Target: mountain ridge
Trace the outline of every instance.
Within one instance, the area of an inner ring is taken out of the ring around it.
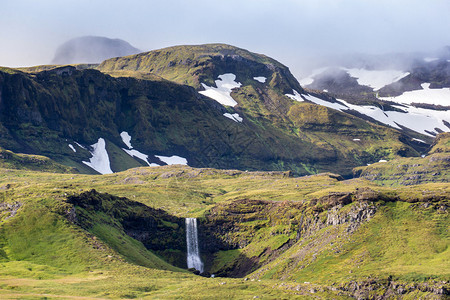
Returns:
[[[164,164],[157,156],[177,156],[185,158],[190,165],[197,167],[233,168],[255,170],[292,170],[299,175],[328,171],[350,176],[352,168],[379,160],[399,156],[419,155],[412,144],[405,143],[403,133],[371,123],[345,113],[314,104],[306,98],[296,98],[295,94],[308,95],[285,66],[270,58],[228,45],[214,44],[197,46],[180,46],[105,61],[95,69],[72,66],[57,67],[49,70],[17,74],[1,73],[3,104],[0,109],[4,116],[2,124],[4,128],[3,142],[5,147],[16,152],[37,153],[78,168],[81,172],[91,172],[83,162],[88,162],[99,139],[104,139],[112,170],[117,171],[153,163]],[[237,104],[233,106],[225,106],[201,94],[206,89],[231,97]],[[131,135],[133,146],[138,153],[131,154],[120,136],[123,131]],[[219,78],[227,73],[238,88],[218,87],[229,83]],[[48,136],[45,143],[27,140],[40,134]],[[161,66],[160,73],[145,73],[155,66]],[[138,65],[147,69],[135,71]],[[76,151],[71,150],[67,144],[72,144]],[[187,51],[193,47],[197,52]]]

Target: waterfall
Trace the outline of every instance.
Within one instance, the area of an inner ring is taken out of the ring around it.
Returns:
[[[186,221],[186,231],[187,253],[187,264],[188,268],[194,268],[202,273],[203,271],[203,264],[200,258],[198,242],[197,223],[197,218],[186,218],[185,223]]]

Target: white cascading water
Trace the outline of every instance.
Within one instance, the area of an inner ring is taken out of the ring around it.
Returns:
[[[188,268],[194,268],[202,273],[203,271],[203,264],[200,258],[198,242],[197,223],[197,218],[186,218],[185,223],[186,221],[186,231],[187,253],[187,264]]]

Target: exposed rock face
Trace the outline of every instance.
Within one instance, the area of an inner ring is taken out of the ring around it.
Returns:
[[[347,232],[351,233],[355,231],[359,226],[363,222],[370,220],[372,216],[376,213],[376,207],[365,202],[359,202],[352,206],[349,212],[344,214],[340,213],[341,208],[342,210],[342,205],[336,206],[329,210],[327,218],[326,225],[337,225],[341,224],[348,223]]]
[[[447,299],[450,294],[450,284],[447,282],[440,282],[436,281],[428,283],[415,283],[409,284],[392,281],[390,277],[386,279],[371,279],[364,281],[352,281],[338,287],[339,290],[346,292],[355,299],[361,299],[359,300],[368,299],[380,300],[389,299],[401,299],[405,295],[417,291],[431,294],[422,299]]]
[[[274,226],[284,226],[279,231],[270,233],[264,238],[269,239],[273,236],[285,237],[285,242],[272,246],[267,246],[259,255],[248,257],[243,253],[229,265],[217,272],[220,276],[240,277],[244,276],[274,260],[288,249],[305,238],[314,237],[316,233],[325,228],[330,227],[345,226],[344,234],[349,235],[356,231],[362,223],[369,221],[375,214],[378,208],[371,202],[384,197],[370,189],[361,189],[353,193],[332,193],[326,196],[311,201],[307,205],[300,202],[277,202],[254,200],[239,200],[226,204],[216,206],[206,214],[206,220],[201,220],[199,227],[201,246],[201,252],[212,261],[218,251],[237,249],[243,249],[261,239],[260,235],[271,231],[270,228]],[[321,251],[321,245],[316,245],[317,249],[311,247],[312,243],[305,247],[305,254],[313,251]],[[328,243],[332,242],[337,236],[330,235]],[[321,217],[325,212],[326,218]]]
[[[84,37],[74,38],[64,43],[58,48],[52,61],[52,64],[64,64],[87,63],[99,63],[110,58],[135,54],[141,52],[139,49],[135,48],[125,41],[118,39],[110,39],[105,37],[91,36],[86,36]]]
[[[5,221],[13,217],[17,214],[18,209],[23,205],[21,202],[15,202],[13,203],[0,203],[0,221]]]

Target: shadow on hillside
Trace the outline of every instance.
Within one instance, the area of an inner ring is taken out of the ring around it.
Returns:
[[[187,265],[186,259],[187,255],[185,219],[170,215],[166,211],[149,207],[139,202],[133,201],[123,197],[119,197],[104,193],[99,193],[95,189],[78,195],[69,196],[67,202],[74,205],[75,209],[68,217],[69,220],[95,235],[93,228],[97,226],[108,226],[115,229],[123,235],[118,237],[119,244],[125,243],[123,236],[127,235],[141,242],[146,248],[174,266],[186,269]],[[207,231],[203,230],[202,223],[198,221],[199,233],[199,248],[205,267],[205,275],[209,270],[216,253],[220,251],[236,249],[238,245],[232,245],[219,238],[214,234],[209,234],[213,227],[209,226]],[[241,277],[248,273],[247,270],[252,270],[255,262],[241,254],[239,258],[239,270],[235,270],[231,267],[228,271],[214,275],[223,276]],[[113,243],[116,239],[104,235],[98,237],[105,243],[133,263],[147,266],[138,260],[129,259],[130,254],[123,250],[125,248]]]

